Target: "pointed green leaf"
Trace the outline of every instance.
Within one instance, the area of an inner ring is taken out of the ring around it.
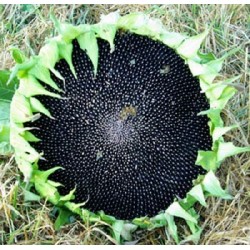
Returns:
[[[155,216],[150,219],[152,223],[152,227],[154,227],[151,229],[164,226],[167,224],[165,213],[161,213]]]
[[[225,199],[231,199],[232,197],[231,195],[226,192],[226,191],[222,189],[220,184],[216,176],[214,175],[213,171],[209,171],[205,176],[205,177],[202,183],[203,189],[209,193],[210,194],[214,196],[219,197]]]
[[[100,218],[104,221],[109,224],[113,224],[116,220],[117,219],[113,216],[108,215],[106,214],[102,211],[100,211],[99,214]]]
[[[53,13],[50,13],[50,18],[51,18],[53,22],[55,27],[59,33],[66,42],[70,42],[78,36],[85,32],[89,31],[90,27],[90,25],[86,24],[75,26],[71,24],[66,23],[62,23],[57,19]]]
[[[74,199],[75,197],[74,192],[75,194],[76,188],[75,188],[69,192],[70,193],[64,196],[61,196],[59,201],[69,201]]]
[[[107,24],[103,24],[99,23],[99,24],[92,26],[92,30],[97,34],[97,36],[109,42],[111,50],[112,53],[114,50],[114,40],[116,32],[116,28],[115,25]]]
[[[147,21],[147,16],[145,14],[141,13],[133,13],[120,17],[117,23],[117,27],[119,28],[131,30],[138,29],[145,25],[145,24]]]
[[[52,180],[47,180],[47,183],[55,187],[63,186],[62,185],[62,184],[58,182],[50,181]]]
[[[210,70],[207,69],[207,64],[200,64],[200,62],[198,61],[194,61],[192,58],[187,60],[190,70],[193,75],[194,76],[198,76],[206,73]],[[216,73],[217,75],[217,72]]]
[[[31,163],[40,158],[40,154],[27,142],[24,138],[14,131],[12,131],[10,135],[10,140],[11,144],[15,149],[16,154],[18,152],[20,152],[21,153],[23,158],[25,158]],[[27,155],[24,154],[27,153]]]
[[[219,99],[217,100],[211,101],[211,104],[210,104],[212,108],[223,109],[231,98],[234,96],[237,91],[236,89],[230,86],[226,86],[223,91]]]
[[[202,229],[199,225],[189,221],[187,221],[187,223],[191,231],[191,235],[188,236],[184,238],[185,239],[181,241],[180,244],[183,244],[190,241],[194,243],[194,244],[198,244],[199,242],[202,230]],[[198,220],[199,219],[199,215],[197,213],[194,208],[192,208],[188,210],[189,213]]]
[[[173,202],[168,208],[166,211],[166,213],[168,213],[170,215],[182,218],[186,220],[188,220],[192,222],[197,223],[196,219],[193,217],[186,211],[182,208],[178,202]]]
[[[187,242],[194,242],[192,243],[197,244],[199,243],[202,231],[202,228],[195,224],[189,221],[187,221],[187,223],[192,232],[192,234],[186,237],[184,237],[186,238],[179,243],[182,244],[183,244]]]
[[[209,75],[209,73],[212,74],[218,74],[221,70],[225,59],[226,58],[222,57],[221,58],[211,61],[204,65],[208,66],[207,67],[207,72],[204,72],[204,73],[200,75],[202,76],[201,77],[205,78],[210,76],[206,76],[205,77],[206,73]],[[209,81],[207,82],[209,82],[213,81],[211,80]],[[215,78],[214,76],[213,79]]]
[[[216,83],[217,84],[213,84],[208,87],[210,88],[207,88],[205,92],[206,92],[206,95],[209,99],[213,101],[219,99],[222,94],[224,90],[224,89],[228,86],[220,84]]]
[[[161,34],[161,41],[168,46],[172,48],[176,48],[188,37],[186,36],[185,35],[173,32],[171,32],[163,31],[165,32]]]
[[[195,57],[204,39],[205,39],[209,32],[210,31],[206,30],[204,32],[200,34],[186,39],[177,49],[178,54],[179,54],[186,58],[191,58]]]
[[[21,79],[19,89],[18,88],[19,93],[26,97],[29,97],[37,95],[46,95],[48,96],[60,98],[60,95],[47,91],[36,79],[36,78],[31,75],[29,75],[26,77]]]
[[[47,84],[56,90],[60,91],[60,90],[56,83],[52,80],[49,69],[45,67],[38,63],[36,65],[29,70],[29,74],[30,74],[37,79]]]
[[[121,233],[122,238],[126,240],[127,241],[131,241],[132,239],[132,234],[137,228],[137,226],[131,223],[125,223],[123,226]]]
[[[33,148],[34,152],[26,150],[24,152],[21,148],[21,150],[19,149],[15,149],[15,155],[18,155],[16,154],[21,155],[19,156],[23,158],[22,159],[28,162],[32,163],[38,160],[41,157]]]
[[[62,80],[64,80],[64,79],[60,73],[54,68],[56,63],[59,61],[59,52],[58,43],[59,37],[52,39],[44,46],[41,49],[38,57],[40,60],[41,65],[48,69],[58,78]]]
[[[201,79],[210,84],[212,83],[216,76],[217,78],[218,74],[222,67],[224,60],[225,59],[221,58],[209,62],[205,64],[200,64],[200,62],[197,62],[192,59],[189,59],[188,62],[189,67],[194,77],[195,76],[200,76]]]
[[[7,85],[8,80],[10,76],[11,72],[6,70],[1,70],[0,73],[0,155],[8,155],[13,152],[12,148],[9,142],[10,142],[10,103],[13,97],[15,90],[16,87],[18,83],[18,81],[15,77],[9,85]]]
[[[205,93],[207,98],[209,99],[209,97],[206,93],[206,91],[212,86],[210,85],[212,84],[208,83],[202,79],[200,78],[199,80],[201,89],[203,93]]]
[[[20,135],[12,131],[11,135],[10,133],[10,138],[11,144],[15,149],[15,153],[18,154],[22,155],[22,158],[31,163],[39,159],[40,158],[40,154]]]
[[[114,237],[118,244],[120,244],[121,240],[121,233],[123,230],[124,224],[124,220],[117,220],[112,224],[113,234],[114,232]]]
[[[53,40],[51,40],[46,44],[42,47],[39,53],[39,57],[40,59],[42,64],[46,67],[50,69],[50,68],[54,68],[54,67],[56,63],[59,59],[59,51],[57,42],[54,38]]]
[[[189,194],[195,198],[200,204],[206,207],[207,206],[203,192],[202,187],[200,184],[195,186],[187,193]]]
[[[42,182],[46,182],[47,181],[49,176],[55,172],[60,169],[61,169],[63,168],[58,166],[56,167],[55,167],[45,171],[42,171],[38,170],[34,171],[35,177],[37,179],[42,180]]]
[[[211,53],[202,53],[199,51],[198,50],[198,55],[200,59],[200,63],[203,64],[205,64],[211,61],[216,60],[216,58],[214,54],[210,52]]]
[[[138,218],[133,219],[132,223],[133,221],[133,223],[141,228],[147,228],[152,225],[152,224],[149,218],[147,217],[142,217]]]
[[[120,17],[119,11],[114,11],[116,12],[112,12],[106,15],[104,15],[102,14],[100,19],[102,20],[100,22],[104,24],[111,24],[116,25],[116,24]]]
[[[217,140],[229,131],[235,128],[237,128],[240,126],[236,125],[231,125],[233,126],[223,127],[215,127],[213,131],[213,141],[216,141]]]
[[[212,82],[218,74],[222,68],[224,62],[226,58],[236,53],[240,48],[240,47],[236,48],[235,48],[224,54],[221,58],[211,61],[206,64],[205,65],[205,69],[203,73],[199,74],[200,76],[200,78],[209,83],[213,83]]]
[[[24,188],[22,188],[24,196],[24,200],[27,201],[40,201],[41,197],[40,199],[40,196]]]
[[[210,85],[205,91],[208,98],[212,100],[218,100],[222,95],[224,91],[228,86],[227,84],[233,84],[231,83],[239,79],[242,76],[238,76],[213,84]],[[225,95],[224,93],[223,97]]]
[[[22,78],[22,77],[26,76],[27,72],[37,63],[37,58],[33,57],[30,60],[26,61],[25,62],[21,64],[17,64],[12,68],[11,73],[8,80],[7,85],[9,85],[14,79],[18,79],[16,77]]]
[[[197,159],[195,163],[197,165],[202,166],[205,170],[209,171],[210,170],[216,170],[218,166],[217,161],[217,153],[212,151],[203,151],[199,150],[198,153]]]
[[[10,49],[12,57],[15,61],[15,62],[19,64],[23,63],[26,59],[25,55],[23,53],[20,49],[16,48],[12,48]]]
[[[15,132],[16,132],[22,136],[24,136],[25,132],[25,131],[29,131],[35,128],[33,127],[23,127],[25,126],[21,123],[17,123],[13,124],[12,122],[12,130],[14,127]]]
[[[232,142],[220,142],[219,145],[218,151],[217,155],[218,161],[222,161],[226,158],[230,156],[232,156],[241,153],[245,152],[249,152],[250,151],[250,147],[238,147],[234,146]]]
[[[36,181],[34,183],[36,189],[40,194],[43,197],[48,199],[51,203],[55,205],[59,202],[60,196],[57,190],[57,188],[49,184],[38,179],[36,179]]]
[[[12,121],[19,123],[23,123],[31,120],[33,115],[31,109],[29,101],[22,95],[17,91],[13,97],[10,109],[10,113]]]
[[[46,109],[42,103],[37,99],[33,97],[30,97],[30,103],[32,111],[33,112],[38,112],[42,113],[51,118],[52,118],[52,117],[48,109]]]
[[[174,217],[166,212],[165,214],[167,221],[168,225],[167,226],[168,231],[178,245],[179,242],[179,239],[177,229],[177,227],[174,220]]]
[[[94,32],[86,32],[78,37],[77,39],[81,49],[84,50],[86,50],[86,52],[90,59],[94,67],[94,72],[96,76],[98,64],[98,47],[97,40],[95,36]]]
[[[19,156],[17,154],[15,158],[17,165],[18,163],[18,167],[23,174],[24,176],[24,182],[29,182],[32,175],[33,169],[33,168],[31,163],[24,160]]]
[[[190,209],[197,201],[194,197],[188,194],[187,194],[185,198],[180,200],[179,201],[180,204],[182,208],[186,211]]]
[[[133,31],[135,33],[141,35],[152,37],[158,40],[161,40],[162,36],[162,35],[165,31],[163,27],[163,25],[161,21],[159,20],[155,20],[151,19],[150,20],[148,16],[146,16],[144,25],[139,28],[134,28]]]
[[[58,44],[59,52],[59,57],[65,59],[70,68],[71,71],[75,78],[77,78],[74,66],[73,65],[72,60],[73,44],[71,43],[61,42]]]
[[[38,142],[41,140],[38,138],[33,134],[29,131],[25,131],[24,135],[22,136],[24,137],[26,141],[31,142]]]
[[[55,222],[54,227],[55,225],[55,230],[57,231],[63,226],[66,224],[70,223],[70,217],[72,214],[72,212],[68,210],[60,208],[59,210],[59,214]]]
[[[82,209],[80,208],[86,204],[86,202],[82,203],[76,203],[78,204],[71,202],[67,202],[63,205],[66,207],[71,211],[81,216],[82,217],[84,217],[80,215],[82,215],[82,211],[81,213]]]
[[[221,109],[212,109],[211,107],[211,109],[204,111],[201,112],[197,115],[206,115],[210,118],[212,122],[214,127],[223,127],[224,124],[222,118],[221,120],[220,112],[221,114]]]

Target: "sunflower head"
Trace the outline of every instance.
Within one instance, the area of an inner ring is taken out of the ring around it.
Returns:
[[[151,19],[146,14],[138,13],[121,16],[116,12],[103,17],[100,23],[92,25],[87,24],[76,26],[60,23],[54,19],[59,35],[49,40],[37,55],[17,66],[20,85],[16,91],[11,104],[11,143],[15,151],[16,162],[24,175],[24,180],[32,184],[42,197],[46,198],[60,209],[59,217],[65,215],[65,209],[77,214],[86,222],[102,221],[110,225],[118,242],[131,239],[131,233],[139,227],[150,229],[165,226],[174,239],[179,242],[175,220],[175,216],[186,220],[192,235],[200,235],[199,217],[193,206],[198,201],[201,205],[206,206],[205,198],[211,195],[228,199],[232,197],[220,185],[214,173],[224,158],[250,149],[235,146],[230,142],[224,142],[222,135],[235,126],[224,128],[220,113],[235,92],[233,87],[220,83],[213,83],[221,68],[224,60],[230,53],[218,59],[213,55],[200,54],[199,49],[209,30],[192,37],[166,31],[160,21]]]

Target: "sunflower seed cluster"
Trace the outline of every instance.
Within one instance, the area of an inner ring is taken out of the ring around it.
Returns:
[[[115,51],[111,53],[109,45],[105,40],[98,39],[99,52],[98,71],[94,77],[92,63],[85,52],[80,49],[78,43],[74,40],[73,62],[77,75],[75,79],[66,62],[62,59],[55,67],[65,79],[65,83],[53,76],[55,80],[64,91],[63,100],[42,96],[38,97],[51,112],[54,120],[43,116],[31,125],[40,128],[34,132],[42,141],[33,145],[39,152],[44,152],[44,159],[38,163],[43,170],[58,166],[65,168],[53,174],[51,178],[63,184],[60,190],[63,195],[76,187],[75,202],[86,202],[85,208],[95,212],[101,210],[120,219],[131,219],[142,216],[152,216],[165,209],[177,198],[183,198],[192,186],[192,180],[196,179],[198,175],[205,172],[195,164],[198,150],[207,150],[211,148],[211,138],[209,134],[208,120],[206,116],[198,116],[198,112],[210,108],[205,96],[201,91],[198,79],[193,77],[188,67],[175,51],[162,44],[147,37],[128,33],[117,33],[115,40]]]

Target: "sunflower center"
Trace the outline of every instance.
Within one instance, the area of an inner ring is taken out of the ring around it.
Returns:
[[[134,120],[134,119],[136,115],[136,108],[131,105],[130,106],[126,106],[120,111],[118,115],[116,114],[109,118],[104,121],[104,136],[108,143],[121,146],[123,144],[132,143],[134,139],[138,136],[138,134],[134,126],[135,121]]]
[[[131,133],[133,133],[133,129],[134,130],[131,124],[125,123],[124,121],[118,120],[116,121],[111,121],[109,125],[108,123],[106,134],[107,132],[107,136],[110,142],[111,143],[118,144],[122,144],[130,140],[131,140]]]
[[[95,212],[102,210],[106,213],[122,219],[130,219],[142,216],[152,216],[165,209],[178,197],[183,198],[192,186],[192,182],[203,170],[195,164],[198,150],[207,150],[211,148],[211,141],[207,117],[196,115],[201,111],[209,108],[205,95],[201,93],[199,82],[191,73],[184,61],[174,51],[163,44],[146,37],[127,33],[123,34],[117,33],[115,40],[115,50],[111,54],[109,44],[103,40],[98,40],[99,52],[97,76],[93,77],[93,66],[86,53],[80,49],[77,41],[72,42],[74,46],[72,59],[77,76],[77,80],[72,74],[66,62],[62,60],[56,65],[56,69],[65,77],[65,84],[54,76],[52,77],[65,92],[65,99],[59,99],[41,96],[40,100],[49,108],[54,119],[43,117],[30,126],[41,128],[35,132],[42,141],[33,145],[39,152],[43,152],[47,161],[40,161],[38,166],[42,169],[48,169],[58,165],[64,167],[51,176],[52,180],[57,181],[64,185],[59,189],[62,194],[66,194],[77,186],[75,202],[87,202],[85,208]]]

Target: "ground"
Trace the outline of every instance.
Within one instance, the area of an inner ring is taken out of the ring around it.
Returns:
[[[223,117],[226,125],[236,124],[240,127],[226,134],[225,139],[232,141],[239,146],[249,146],[250,138],[250,117],[249,92],[250,72],[249,68],[250,22],[249,16],[250,10],[249,5],[57,5],[0,5],[0,69],[9,69],[15,64],[10,55],[10,47],[17,47],[24,51],[25,55],[29,56],[37,53],[47,38],[54,35],[53,24],[49,17],[50,8],[61,21],[66,21],[77,24],[86,22],[90,23],[99,22],[101,14],[105,14],[119,9],[121,14],[126,14],[131,12],[140,11],[147,13],[151,16],[161,19],[168,30],[185,33],[192,35],[202,32],[206,27],[212,26],[211,30],[202,47],[203,52],[213,52],[218,58],[226,52],[236,47],[240,48],[238,52],[227,59],[221,72],[221,80],[240,75],[240,79],[235,84],[238,92],[230,101],[224,110]],[[54,228],[53,206],[42,199],[40,201],[26,202],[24,198],[24,190],[19,184],[22,177],[12,157],[0,157],[0,244],[116,244],[115,240],[110,236],[108,230],[97,224],[88,226],[76,218],[69,224],[57,231]],[[201,224],[203,231],[199,244],[250,244],[250,153],[244,153],[227,159],[222,165],[217,174],[224,188],[228,189],[234,198],[230,201],[226,201],[216,198],[209,198],[207,208],[197,207],[201,216]],[[133,244],[174,244],[173,240],[165,232],[163,228],[151,231],[141,230],[135,233]],[[182,226],[180,220],[181,234],[186,235],[186,228]]]

